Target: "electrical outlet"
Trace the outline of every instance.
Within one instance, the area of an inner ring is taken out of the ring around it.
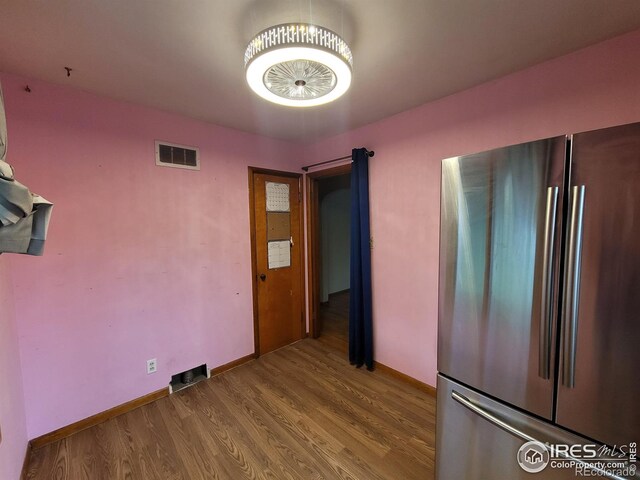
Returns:
[[[147,360],[147,374],[151,374],[156,372],[157,370],[157,360],[158,359],[155,358]]]

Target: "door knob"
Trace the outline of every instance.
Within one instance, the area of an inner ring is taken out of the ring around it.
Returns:
[[[260,274],[259,278],[263,281],[267,280],[266,279],[266,275],[263,273],[264,274]]]

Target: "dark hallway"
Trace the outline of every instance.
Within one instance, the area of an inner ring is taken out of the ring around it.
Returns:
[[[327,345],[347,354],[348,350],[348,328],[349,306],[349,290],[330,294],[328,302],[320,304],[320,319],[322,327],[321,333],[319,340]]]

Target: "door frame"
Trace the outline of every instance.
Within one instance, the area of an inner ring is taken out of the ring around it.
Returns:
[[[318,185],[319,180],[346,174],[351,172],[353,163],[349,162],[338,166],[306,173],[305,177],[306,203],[305,207],[307,234],[307,274],[308,290],[307,307],[309,314],[309,335],[313,338],[320,337],[318,317],[320,302],[319,290],[321,267],[321,257],[319,237],[320,232],[319,221],[319,208]]]
[[[257,246],[255,223],[256,218],[254,197],[255,190],[254,183],[254,174],[258,174],[275,175],[285,177],[298,179],[300,214],[299,226],[301,247],[303,246],[304,229],[302,197],[303,193],[302,174],[249,166],[248,171],[250,232],[251,248],[252,297],[253,303],[254,350],[254,357],[260,357],[259,329],[258,279],[256,244]],[[301,338],[306,337],[306,332],[304,291],[304,248],[300,248],[300,281],[302,286],[301,317]]]

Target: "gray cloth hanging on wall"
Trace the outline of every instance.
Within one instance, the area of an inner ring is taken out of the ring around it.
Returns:
[[[5,161],[7,149],[7,133],[6,120],[2,90],[0,85],[0,253],[19,253],[42,256],[53,204],[40,196],[32,193],[27,188],[15,179],[13,167]]]

